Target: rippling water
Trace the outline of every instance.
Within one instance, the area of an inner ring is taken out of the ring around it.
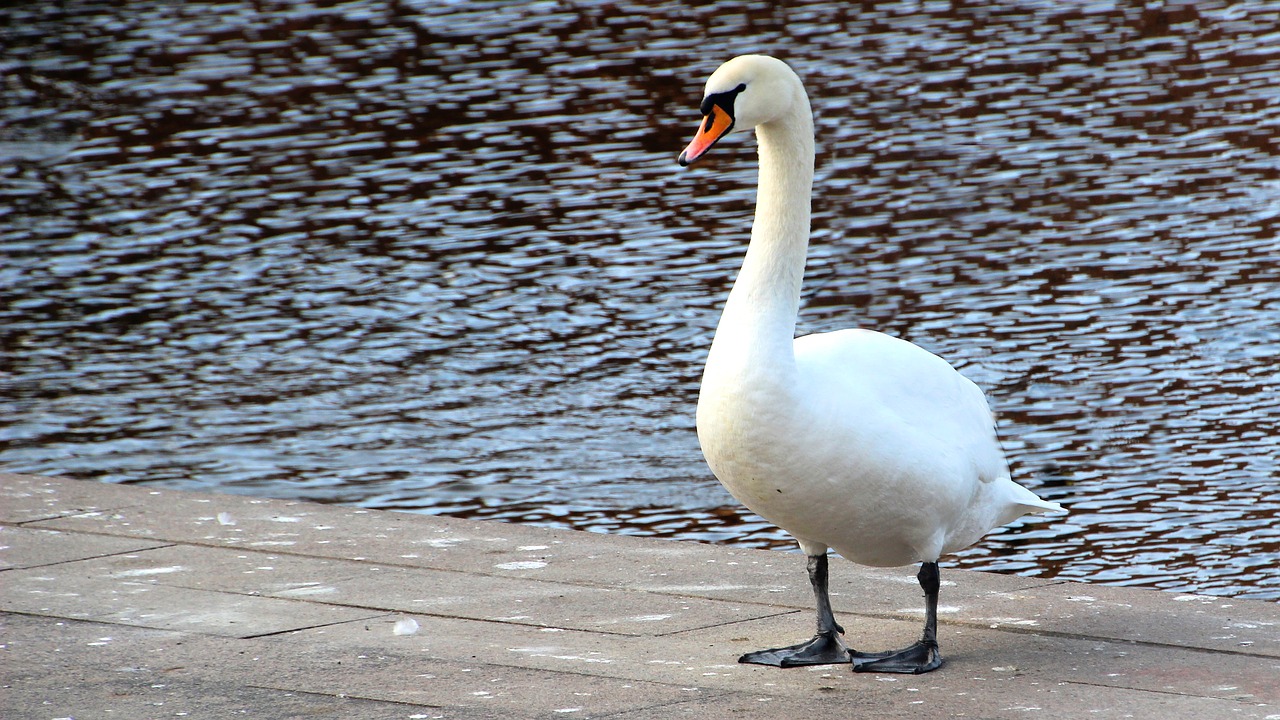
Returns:
[[[692,419],[702,361],[746,240],[756,176],[751,140],[738,135],[689,171],[673,162],[697,123],[702,81],[721,61],[741,52],[773,52],[792,63],[813,95],[819,137],[814,232],[800,331],[861,325],[900,335],[947,358],[989,392],[1017,480],[1072,509],[1068,518],[1009,527],[953,559],[963,567],[1228,595],[1280,599],[1280,240],[1280,10],[1275,3],[842,2],[716,3],[695,10],[673,2],[71,2],[0,7],[4,51],[0,114],[0,464],[4,469],[768,547],[791,546],[782,533],[739,508],[708,473],[698,449]]]

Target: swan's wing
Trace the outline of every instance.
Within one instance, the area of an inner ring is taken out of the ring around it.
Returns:
[[[847,424],[851,432],[873,433],[859,441],[863,446],[892,453],[898,458],[914,458],[923,471],[965,476],[987,482],[1009,477],[1008,467],[996,437],[992,413],[983,392],[941,358],[913,344],[870,330],[845,330],[799,337],[795,344],[797,363],[808,397],[825,408],[828,423]]]

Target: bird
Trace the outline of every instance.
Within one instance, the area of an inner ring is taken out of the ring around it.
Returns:
[[[791,534],[803,552],[816,605],[817,633],[798,645],[746,653],[738,662],[784,667],[852,663],[853,671],[920,674],[942,665],[937,638],[937,607],[940,583],[939,557],[970,546],[991,530],[1027,514],[1067,512],[1060,504],[1043,500],[1013,480],[996,434],[994,417],[983,391],[940,357],[912,343],[870,329],[852,328],[794,337],[809,239],[815,148],[814,118],[803,82],[787,63],[767,55],[742,55],[725,62],[707,80],[696,135],[677,159],[681,166],[691,165],[731,132],[755,129],[760,168],[755,213],[743,263],[726,301],[706,359],[696,409],[696,435],[709,468],[731,495],[753,512]],[[898,651],[862,652],[847,644],[833,613],[828,593],[829,549],[858,564],[879,567],[921,566],[916,578],[925,596],[925,626],[920,640]]]

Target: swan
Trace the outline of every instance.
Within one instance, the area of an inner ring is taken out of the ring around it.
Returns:
[[[742,269],[729,294],[705,363],[696,413],[697,436],[709,467],[728,491],[747,508],[790,533],[805,554],[817,612],[817,634],[805,643],[744,654],[738,661],[784,667],[851,662],[855,672],[924,673],[941,666],[936,627],[940,556],[966,548],[992,529],[1029,513],[1066,512],[1014,482],[995,433],[994,420],[983,392],[941,358],[909,342],[863,328],[794,337],[810,229],[810,204],[815,158],[812,112],[801,78],[784,62],[765,55],[744,55],[725,62],[707,80],[699,129],[677,162],[684,167],[695,161],[732,130],[756,129],[760,172],[755,215]],[[860,565],[891,567],[921,563],[917,579],[925,595],[925,625],[921,640],[901,650],[863,653],[846,645],[828,600],[828,549]]]

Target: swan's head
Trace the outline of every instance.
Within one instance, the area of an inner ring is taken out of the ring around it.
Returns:
[[[707,81],[701,109],[704,118],[694,138],[679,157],[680,166],[687,166],[703,155],[721,138],[736,129],[747,130],[769,122],[791,111],[805,100],[803,85],[792,69],[779,59],[763,55],[746,55],[733,58],[719,67]]]

